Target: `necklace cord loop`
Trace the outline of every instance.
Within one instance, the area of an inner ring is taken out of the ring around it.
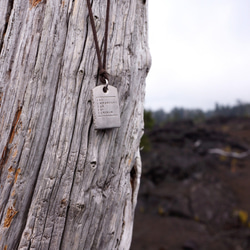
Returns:
[[[100,81],[104,84],[106,84],[106,80],[110,81],[109,80],[109,75],[105,68],[106,68],[107,46],[108,38],[109,15],[110,5],[110,0],[107,0],[106,18],[105,25],[104,45],[103,57],[103,61],[102,63],[100,48],[98,43],[97,32],[96,30],[94,18],[90,2],[90,0],[87,0],[87,5],[89,12],[90,23],[91,23],[93,35],[95,46],[96,51],[98,60],[98,64]]]

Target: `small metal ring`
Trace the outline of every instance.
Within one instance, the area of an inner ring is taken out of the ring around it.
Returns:
[[[105,88],[108,89],[108,85],[109,85],[108,79],[105,78],[105,83],[106,81]]]
[[[108,89],[108,85],[109,85],[108,81],[105,77],[105,82],[106,82],[105,86],[103,88],[104,93],[107,93]]]
[[[105,77],[105,81],[106,83],[103,89],[105,93],[108,91],[108,87],[109,83],[107,79]]]

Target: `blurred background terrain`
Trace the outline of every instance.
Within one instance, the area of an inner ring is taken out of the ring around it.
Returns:
[[[153,111],[145,110],[145,132],[141,144],[141,152],[143,169],[134,226],[133,239],[131,250],[221,250],[244,250],[250,249],[250,197],[250,104],[239,102],[233,106],[225,106],[216,104],[214,110],[207,111],[176,108],[167,113],[163,110]]]
[[[250,158],[249,154],[250,144],[250,106],[249,102],[250,84],[250,45],[250,0],[209,0],[205,1],[195,0],[191,1],[181,0],[159,0],[157,1],[148,1],[149,23],[149,45],[152,58],[152,65],[147,80],[145,106],[145,133],[142,139],[141,150],[143,169],[135,220],[133,239],[131,250],[250,250]],[[217,103],[214,108],[215,101],[226,105]]]

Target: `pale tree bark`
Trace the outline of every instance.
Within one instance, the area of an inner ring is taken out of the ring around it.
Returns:
[[[91,89],[97,85],[97,59],[85,0],[0,0],[0,117],[0,249],[124,249],[129,249],[131,240],[134,211],[136,203],[141,171],[140,157],[138,151],[140,139],[143,132],[143,105],[145,89],[145,80],[150,64],[150,59],[147,42],[147,3],[142,0],[111,0],[109,42],[107,62],[107,69],[111,76],[110,84],[118,88],[122,124],[120,128],[95,131],[93,124],[91,104]],[[99,43],[103,42],[106,5],[106,0],[93,0],[92,7],[97,27]]]

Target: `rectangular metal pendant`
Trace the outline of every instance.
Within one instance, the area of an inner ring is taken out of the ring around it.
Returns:
[[[117,89],[114,87],[109,85],[107,90],[105,92],[105,85],[101,85],[92,89],[92,109],[93,113],[94,125],[95,129],[104,129],[115,128],[120,127],[121,124],[120,119],[120,113],[118,96]]]

